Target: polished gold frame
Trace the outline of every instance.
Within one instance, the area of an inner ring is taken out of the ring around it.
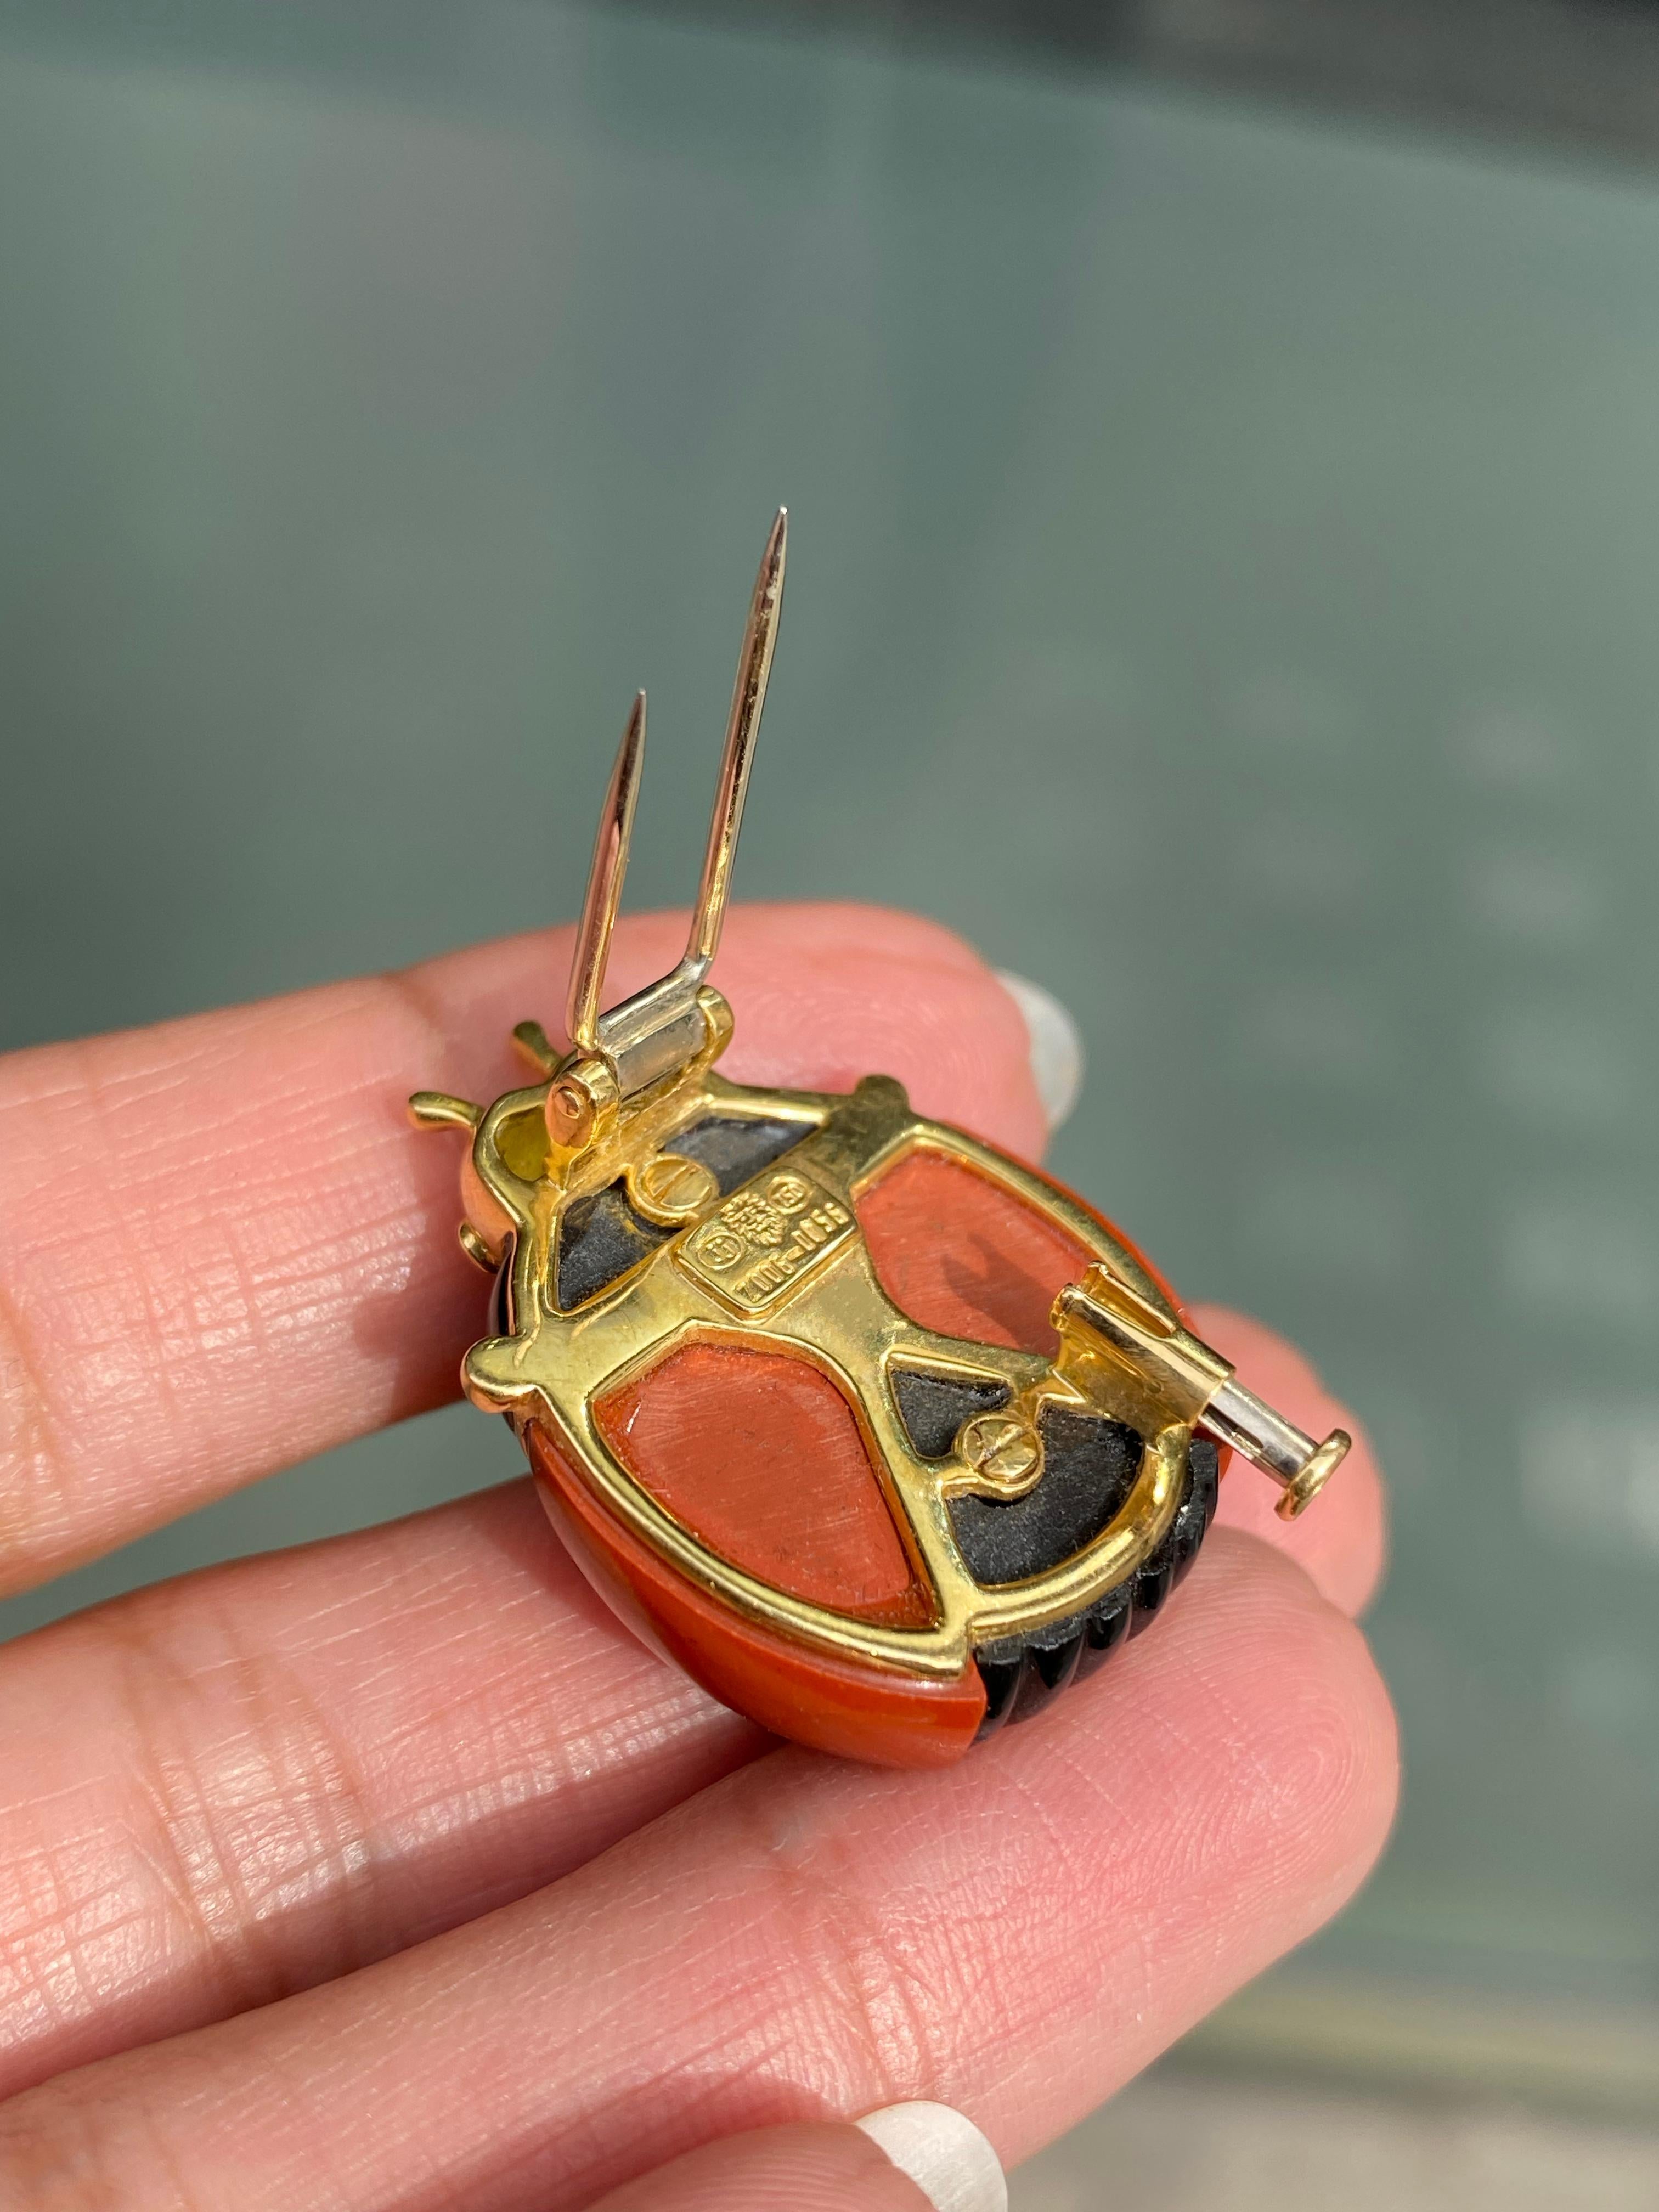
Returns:
[[[1137,1571],[1161,1543],[1178,1510],[1194,1425],[1250,1454],[1285,1488],[1285,1510],[1305,1505],[1348,1448],[1340,1431],[1318,1447],[1237,1385],[1229,1364],[1194,1337],[1134,1252],[1047,1180],[964,1133],[917,1115],[893,1079],[870,1075],[847,1096],[738,1086],[714,1072],[733,1030],[730,1006],[706,981],[719,941],[782,592],[787,524],[781,512],[769,535],[750,608],[700,887],[684,958],[670,973],[609,1012],[601,1011],[606,962],[625,869],[646,738],[645,694],[630,713],[602,813],[568,993],[568,1053],[557,1054],[537,1023],[520,1024],[514,1041],[540,1079],[482,1109],[447,1094],[418,1093],[410,1105],[419,1124],[465,1128],[472,1138],[462,1176],[462,1245],[484,1269],[510,1268],[509,1331],[474,1345],[462,1365],[465,1391],[477,1406],[546,1429],[604,1510],[687,1579],[746,1620],[833,1656],[925,1678],[957,1678],[977,1647],[1077,1616]],[[805,1359],[835,1382],[853,1413],[933,1613],[925,1626],[885,1626],[794,1597],[735,1565],[670,1512],[608,1446],[595,1412],[605,1396],[698,1338]],[[935,1152],[992,1182],[1061,1230],[1094,1263],[1055,1302],[1056,1358],[942,1335],[918,1327],[886,1295],[858,1224],[859,1201],[877,1179],[914,1150]],[[1042,1479],[1042,1415],[1052,1406],[1124,1421],[1143,1438],[1139,1467],[1127,1499],[1106,1528],[1072,1559],[1029,1579],[988,1588],[972,1576],[954,1534],[949,1500],[965,1492],[1009,1500]],[[668,1237],[581,1306],[562,1311],[555,1293],[559,1227],[572,1204],[617,1185]],[[930,1460],[914,1449],[893,1392],[894,1370],[906,1368],[1006,1384],[1006,1406],[965,1423],[950,1455]],[[708,1115],[797,1123],[800,1139],[738,1188],[722,1195],[711,1173],[675,1152],[676,1141]],[[767,1224],[758,1246],[745,1224]]]
[[[898,1310],[880,1285],[855,1218],[862,1192],[909,1151],[926,1148],[955,1160],[1046,1215],[1174,1327],[1176,1316],[1131,1252],[1042,1179],[965,1133],[915,1115],[898,1083],[871,1076],[848,1096],[758,1090],[726,1082],[705,1064],[641,1101],[609,1139],[566,1165],[542,1139],[553,1079],[497,1100],[477,1127],[471,1157],[469,1219],[492,1257],[510,1253],[513,1333],[476,1344],[463,1363],[464,1385],[475,1405],[546,1426],[609,1512],[685,1576],[748,1620],[839,1655],[932,1677],[957,1675],[973,1647],[1078,1613],[1136,1570],[1164,1537],[1177,1506],[1192,1424],[1173,1407],[1148,1438],[1131,1496],[1107,1528],[1066,1565],[1026,1581],[987,1589],[973,1579],[953,1534],[947,1499],[965,1491],[1006,1498],[1041,1478],[1040,1459],[1015,1486],[957,1457],[928,1461],[915,1451],[892,1395],[892,1370],[908,1368],[1004,1382],[1012,1394],[1008,1413],[1034,1432],[1048,1404],[1146,1420],[1145,1389],[1115,1389],[1110,1369],[1090,1358],[1077,1332],[1066,1332],[1059,1360],[921,1330]],[[697,1337],[805,1358],[835,1382],[853,1410],[913,1559],[936,1602],[933,1623],[915,1630],[875,1626],[786,1595],[725,1559],[675,1518],[611,1451],[594,1417],[598,1401]],[[713,1195],[672,1236],[585,1306],[562,1313],[552,1300],[556,1226],[569,1203],[623,1178],[647,1157],[671,1152],[677,1133],[711,1115],[798,1121],[802,1140],[727,1198]],[[784,1176],[808,1179],[845,1211],[850,1226],[824,1255],[786,1283],[761,1316],[733,1310],[688,1255],[707,1223]]]

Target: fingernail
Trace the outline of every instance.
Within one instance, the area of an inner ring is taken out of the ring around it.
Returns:
[[[1085,1049],[1076,1022],[1063,1003],[1042,987],[1010,971],[998,971],[998,978],[1018,1006],[1026,1024],[1030,1063],[1050,1132],[1067,1120],[1081,1091],[1086,1067]]]
[[[972,2122],[957,2110],[936,2102],[921,2100],[896,2104],[868,2114],[855,2123],[921,2190],[938,2212],[1008,2212],[1007,2187],[1001,2166],[989,2141]]]

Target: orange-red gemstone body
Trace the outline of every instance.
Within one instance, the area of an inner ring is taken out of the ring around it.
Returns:
[[[594,1419],[610,1450],[674,1517],[726,1559],[787,1593],[866,1621],[921,1627],[932,1618],[932,1599],[911,1559],[852,1410],[834,1382],[805,1359],[730,1343],[690,1343],[597,1404]],[[566,1541],[615,1608],[715,1696],[771,1730],[827,1752],[884,1765],[951,1764],[970,1746],[985,1711],[986,1690],[971,1659],[957,1680],[942,1683],[895,1668],[835,1658],[757,1626],[678,1574],[605,1510],[575,1466],[543,1429],[530,1428],[526,1441],[543,1496]],[[905,1156],[859,1199],[859,1222],[883,1287],[914,1322],[942,1334],[1052,1355],[1057,1346],[1048,1315],[1060,1289],[1083,1274],[1094,1255],[1058,1226],[985,1174],[922,1150]]]
[[[865,1620],[900,1626],[925,1626],[933,1617],[933,1606],[907,1553],[851,1407],[832,1380],[803,1359],[729,1343],[689,1343],[597,1404],[596,1425],[614,1455],[676,1519],[724,1558],[788,1595]]]

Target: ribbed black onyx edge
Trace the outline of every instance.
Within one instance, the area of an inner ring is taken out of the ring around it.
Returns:
[[[1104,1529],[1126,1502],[1141,1461],[1141,1439],[1123,1423],[1050,1407],[1043,1416],[1044,1474],[1025,1498],[1004,1503],[974,1496],[951,1501],[953,1531],[970,1572],[987,1589],[1021,1580],[1063,1564]],[[1160,1546],[1136,1573],[1082,1613],[1034,1633],[985,1645],[975,1655],[988,1699],[981,1737],[1042,1711],[1070,1682],[1092,1673],[1113,1650],[1149,1624],[1192,1564],[1214,1513],[1219,1455],[1212,1442],[1194,1438],[1176,1517]],[[900,1370],[893,1377],[895,1401],[915,1448],[926,1457],[944,1457],[964,1419],[1006,1403],[1009,1392],[1000,1383],[921,1370]]]
[[[1195,1437],[1189,1447],[1183,1492],[1173,1523],[1158,1547],[1132,1577],[1109,1592],[1087,1611],[1021,1639],[1008,1638],[981,1647],[975,1656],[988,1692],[987,1712],[978,1734],[981,1741],[1004,1726],[1034,1717],[1070,1683],[1091,1674],[1121,1644],[1146,1628],[1191,1567],[1213,1517],[1218,1487],[1218,1450],[1213,1442]]]

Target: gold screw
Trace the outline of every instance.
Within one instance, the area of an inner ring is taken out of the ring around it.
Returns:
[[[712,1171],[701,1162],[664,1152],[656,1156],[629,1179],[630,1197],[640,1211],[662,1226],[674,1226],[691,1219],[718,1195],[719,1184]]]
[[[1018,1496],[1033,1486],[1042,1468],[1042,1444],[1033,1426],[1014,1413],[998,1412],[975,1416],[963,1425],[956,1439],[956,1455],[979,1476],[983,1486],[1005,1496]]]

